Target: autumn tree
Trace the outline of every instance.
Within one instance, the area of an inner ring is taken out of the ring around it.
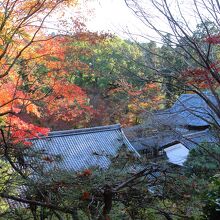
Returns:
[[[39,122],[44,114],[43,109],[46,108],[45,113],[52,112],[53,115],[57,108],[60,112],[55,117],[62,117],[59,115],[66,112],[66,121],[70,117],[74,117],[75,112],[70,114],[70,105],[76,112],[78,105],[84,105],[84,109],[88,107],[85,93],[78,87],[68,83],[62,76],[61,70],[57,71],[53,76],[49,76],[50,72],[45,67],[42,58],[51,55],[49,49],[45,54],[40,53],[39,48],[57,36],[50,35],[44,31],[46,27],[46,22],[52,15],[57,16],[57,11],[65,9],[65,6],[75,5],[76,1],[58,0],[60,1],[47,0],[37,1],[9,0],[0,1],[0,91],[1,95],[0,100],[0,129],[1,133],[0,137],[1,151],[0,149],[1,177],[1,201],[5,204],[5,200],[16,187],[23,185],[25,181],[30,181],[24,160],[24,150],[30,147],[30,143],[26,139],[48,134],[49,129],[41,126]],[[37,204],[44,206],[48,206],[33,199],[29,204]],[[60,209],[56,204],[48,204],[55,209]],[[28,116],[34,116],[35,120],[28,120]],[[61,84],[66,87],[66,92],[61,88]],[[50,104],[45,107],[47,101]],[[57,105],[55,105],[54,101],[57,101]],[[2,214],[5,210],[1,210]]]
[[[220,125],[220,106],[219,87],[220,83],[219,72],[219,20],[220,4],[218,0],[214,1],[204,1],[196,0],[188,1],[188,6],[184,1],[154,0],[149,1],[125,0],[126,5],[129,7],[145,26],[147,31],[149,27],[155,34],[160,37],[162,45],[153,55],[159,57],[161,66],[155,68],[146,61],[144,64],[147,68],[154,69],[154,80],[162,84],[165,82],[167,96],[171,99],[175,99],[175,89],[179,94],[188,93],[194,93],[204,100],[212,111],[210,119],[210,113],[206,113],[208,117],[201,117],[209,123],[216,138],[219,141]],[[218,174],[219,170],[219,159],[214,152],[219,152],[219,145],[217,141],[217,144],[205,146],[197,146],[196,153],[192,152],[189,158],[188,169],[192,172],[190,176],[183,177],[183,185],[189,184],[190,180],[193,175],[197,175],[194,180],[194,183],[190,186],[197,188],[201,183],[208,188],[214,185],[214,190],[206,191],[206,195],[204,196],[205,191],[201,188],[191,192],[189,196],[189,201],[198,203],[200,211],[196,214],[199,218],[210,219],[219,219],[218,203],[219,197],[216,193],[219,191],[219,178]],[[210,170],[211,178],[203,177],[198,175],[204,175],[204,169]],[[148,76],[142,76],[143,81],[149,81]],[[142,49],[151,52],[146,46]],[[206,211],[203,210],[204,204],[206,202]],[[198,160],[194,158],[199,155]],[[183,206],[187,207],[186,202]],[[195,110],[193,114],[197,115]],[[211,167],[215,168],[213,172]],[[172,201],[175,205],[178,203]],[[170,192],[171,197],[173,192]]]
[[[20,208],[20,204],[27,204],[29,211],[23,209],[17,214],[23,217],[32,213],[33,219],[44,218],[46,211],[51,216],[60,216],[59,212],[74,215],[76,209],[80,208],[84,210],[90,198],[90,192],[76,191],[77,196],[68,198],[64,195],[82,184],[80,177],[84,177],[84,171],[81,176],[77,174],[72,178],[64,176],[64,180],[58,182],[52,177],[41,176],[42,181],[35,182],[30,176],[30,168],[36,171],[34,164],[27,164],[24,158],[30,156],[27,152],[32,148],[28,138],[38,138],[42,135],[47,135],[49,129],[41,126],[49,127],[56,129],[66,127],[66,122],[70,122],[71,128],[76,126],[85,125],[93,111],[89,103],[89,99],[85,91],[78,86],[87,84],[96,85],[101,89],[105,88],[108,95],[121,94],[127,97],[131,96],[135,102],[140,94],[144,96],[139,87],[134,87],[131,82],[123,81],[117,86],[116,81],[120,77],[116,75],[119,70],[116,60],[121,57],[122,49],[135,50],[133,56],[139,56],[137,48],[118,39],[116,41],[114,58],[109,58],[110,63],[103,63],[110,53],[110,49],[114,48],[111,44],[111,38],[106,40],[106,35],[99,36],[94,33],[75,33],[71,36],[62,36],[50,35],[43,32],[46,18],[56,9],[60,9],[62,3],[70,3],[65,1],[6,1],[1,5],[4,12],[2,19],[2,25],[8,33],[2,32],[2,73],[1,90],[4,95],[1,99],[1,164],[7,168],[2,170],[1,193],[2,217],[15,218],[13,210],[8,209],[8,205],[15,204]],[[91,53],[77,44],[96,45]],[[54,162],[50,157],[43,157],[37,165]],[[92,54],[97,56],[96,70],[90,65]],[[57,190],[65,188],[64,194],[56,196]],[[112,76],[107,77],[112,67],[117,68]],[[69,187],[67,179],[74,181],[74,188]],[[159,91],[153,84],[150,91],[154,98],[153,90]],[[91,176],[91,170],[85,171],[85,176]],[[30,190],[24,199],[25,187]],[[58,176],[63,174],[63,170],[53,174]],[[99,197],[96,202],[102,202],[103,198]],[[7,28],[5,23],[10,24],[11,30]],[[40,154],[34,154],[33,158],[38,158]],[[50,183],[47,189],[45,180]],[[97,191],[96,187],[92,184],[92,189]],[[78,57],[74,56],[73,51],[77,53]],[[121,88],[114,91],[115,86]],[[111,208],[106,208],[108,214]],[[124,68],[128,64],[124,62]],[[48,193],[52,196],[50,200]],[[89,184],[85,179],[85,184]],[[133,68],[137,68],[130,64]]]
[[[147,27],[152,29],[160,36],[166,41],[166,46],[175,56],[180,57],[182,65],[178,66],[172,63],[172,59],[170,60],[165,56],[161,57],[160,53],[156,54],[167,62],[166,64],[168,72],[159,68],[155,69],[156,76],[156,80],[162,76],[164,77],[170,75],[174,80],[179,78],[179,84],[173,85],[175,87],[184,88],[183,92],[187,91],[191,91],[198,94],[210,107],[218,119],[220,116],[219,107],[219,96],[218,92],[219,84],[218,43],[219,35],[219,25],[218,23],[219,1],[191,1],[193,9],[195,12],[189,22],[184,7],[188,7],[178,1],[177,0],[173,6],[170,1],[164,0],[159,1],[153,0],[147,6],[144,1],[126,0],[125,3]],[[149,14],[147,8],[149,7],[154,8],[155,12],[159,14],[161,18],[164,18],[166,30],[163,30],[155,23],[156,17],[152,18]],[[205,92],[204,91],[208,88],[214,97],[215,102],[211,101]],[[193,28],[197,23],[197,29],[195,32]],[[172,7],[176,7],[176,12]],[[170,34],[163,35],[168,32]],[[188,12],[190,15],[191,11]]]
[[[70,50],[69,45],[70,41],[73,41],[72,37],[67,35],[65,36],[58,36],[45,42],[39,43],[33,51],[38,54],[39,57],[35,59],[34,63],[35,67],[35,77],[32,78],[41,84],[41,91],[46,97],[38,102],[39,112],[42,113],[39,123],[44,126],[46,125],[54,130],[85,126],[89,123],[91,118],[95,115],[95,112],[90,104],[89,98],[86,93],[86,91],[81,88],[72,81],[73,74],[77,74],[81,67],[78,62],[71,62],[65,51]],[[77,48],[71,47],[72,51]],[[33,66],[31,62],[27,64]],[[84,69],[85,73],[87,71],[85,67]],[[33,116],[30,120],[34,120]]]
[[[2,1],[1,4],[1,80],[1,93],[3,94],[1,102],[1,117],[4,117],[4,126],[9,128],[11,123],[17,125],[17,121],[21,120],[21,125],[22,123],[21,117],[18,116],[22,111],[31,112],[39,117],[39,112],[35,102],[45,97],[45,93],[41,93],[41,83],[39,73],[34,72],[36,69],[34,65],[36,65],[33,61],[37,56],[35,48],[39,43],[47,41],[50,36],[45,35],[42,31],[46,22],[46,19],[50,17],[53,13],[65,4],[72,4],[75,2],[67,1]],[[32,64],[28,65],[30,60],[32,60]],[[16,123],[12,123],[14,119]]]
[[[156,99],[159,101],[162,99],[160,86],[152,83],[149,90],[146,89],[147,85],[143,85],[143,81],[136,76],[139,74],[148,74],[146,68],[140,64],[144,57],[143,52],[133,43],[108,34],[101,34],[85,32],[71,36],[65,53],[66,59],[66,68],[70,74],[69,78],[71,82],[79,86],[85,90],[90,98],[90,102],[96,111],[97,115],[90,122],[90,124],[97,125],[97,123],[106,124],[118,122],[124,125],[136,124],[140,123],[140,116],[145,109],[155,109],[159,107],[148,100]]]

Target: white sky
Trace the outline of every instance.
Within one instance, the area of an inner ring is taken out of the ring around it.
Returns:
[[[90,4],[89,5],[90,7],[94,7],[94,17],[86,24],[88,24],[88,28],[94,30],[102,30],[114,32],[122,32],[122,29],[127,27],[127,26],[131,27],[135,25],[136,19],[133,15],[132,13],[126,5],[123,0],[95,0]]]
[[[88,29],[94,31],[104,31],[114,33],[119,36],[123,38],[130,38],[128,32],[130,32],[133,34],[139,34],[144,33],[145,35],[154,35],[155,38],[155,34],[152,30],[145,28],[147,27],[140,22],[140,21],[126,5],[124,1],[125,0],[94,0],[89,3],[87,3],[89,8],[93,8],[93,14],[86,24],[87,24]],[[132,37],[140,39],[140,37],[136,36],[137,37]],[[148,33],[146,34],[146,29]]]
[[[123,0],[90,0],[87,7],[93,9],[93,14],[90,19],[87,23],[88,29],[94,31],[110,31],[123,38],[130,38],[126,32],[132,33],[134,38],[145,41],[151,39],[155,41],[160,41],[160,39],[156,33],[141,22],[133,13],[127,6]],[[143,2],[143,6],[145,10],[153,19],[158,28],[164,30],[169,30],[168,26],[166,22],[158,12],[151,4],[150,0],[137,0]],[[192,8],[192,0],[179,0],[180,5],[182,9],[181,10],[189,24],[195,28],[195,16],[194,12]],[[178,11],[176,3],[176,0],[168,0],[171,10],[176,12],[178,18]],[[146,39],[144,39],[137,35],[142,35],[146,37]],[[80,0],[83,2],[86,0]]]
[[[73,17],[77,18],[80,16],[85,18],[84,22],[86,23],[88,29],[92,31],[105,32],[109,32],[114,33],[119,36],[123,38],[134,38],[140,41],[146,41],[153,40],[157,42],[161,39],[153,30],[149,28],[141,22],[125,4],[124,0],[78,0],[82,3],[76,8],[71,8],[67,9],[64,18]],[[150,16],[155,25],[161,30],[169,30],[168,26],[165,19],[161,16],[155,8],[151,6],[151,0],[137,0],[137,2],[143,2],[144,11],[147,12],[147,16]],[[192,6],[193,4],[193,0],[178,0],[179,4],[180,2],[181,11],[189,25],[193,29],[195,29],[196,21],[194,10]],[[174,13],[177,18],[180,17],[177,5],[177,0],[168,0],[170,8]],[[128,32],[132,33],[132,37],[128,35]],[[52,19],[51,23],[56,21]],[[140,35],[144,36],[145,38],[140,37]]]

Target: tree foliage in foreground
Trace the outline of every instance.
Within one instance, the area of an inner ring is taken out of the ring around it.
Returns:
[[[17,184],[11,186],[10,193],[1,192],[2,197],[26,204],[26,208],[19,208],[19,202],[15,211],[6,208],[2,219],[6,218],[10,219],[18,218],[26,213],[27,218],[41,219],[52,218],[69,219],[72,217],[74,219],[136,219],[153,219],[157,218],[162,219],[176,219],[183,218],[187,219],[193,216],[200,216],[202,204],[196,194],[197,191],[202,191],[205,183],[195,184],[196,179],[193,177],[189,179],[177,168],[171,167],[162,161],[157,164],[139,158],[122,146],[115,156],[107,156],[111,163],[108,168],[93,167],[79,171],[67,171],[59,168],[59,163],[62,162],[62,157],[52,160],[50,155],[44,156],[39,152],[34,152],[30,149],[35,158],[30,165],[34,169],[32,174],[24,171],[25,178],[17,177]],[[11,180],[15,180],[13,176],[10,176]],[[22,189],[18,189],[22,184]],[[198,207],[193,209],[191,207]]]

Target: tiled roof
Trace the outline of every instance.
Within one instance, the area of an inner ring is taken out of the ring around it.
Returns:
[[[139,151],[147,149],[151,150],[152,149],[159,149],[168,144],[180,139],[181,135],[178,134],[170,131],[168,132],[158,133],[157,135],[145,137],[139,138],[135,138],[131,140],[130,141],[133,146],[134,146],[137,151]]]
[[[209,144],[214,143],[219,143],[219,141],[217,137],[208,129],[207,129],[203,131],[196,131],[184,134],[177,133],[173,132],[166,132],[157,134],[157,136],[152,136],[144,138],[144,137],[131,140],[131,144],[134,146],[137,151],[145,150],[149,149],[150,150],[154,148],[158,149],[162,149],[172,145],[178,142],[184,144],[189,150],[194,148],[200,144],[203,143]]]
[[[219,139],[218,138],[213,132],[208,129],[205,129],[207,130],[192,133],[190,134],[183,135],[183,136],[180,140],[180,142],[190,150],[194,148],[203,143],[208,144],[219,143]]]
[[[145,150],[155,148],[159,149],[169,145],[176,142],[182,142],[190,149],[203,142],[210,143],[217,142],[216,138],[210,130],[198,131],[198,129],[203,129],[208,128],[209,122],[211,122],[213,118],[220,124],[220,120],[214,113],[200,96],[196,94],[182,94],[172,107],[168,109],[159,111],[149,116],[148,120],[146,122],[146,129],[155,129],[155,134],[144,134],[145,127],[132,127],[132,129],[126,129],[126,134],[128,134],[130,141],[137,151]],[[204,93],[216,106],[217,102],[214,96],[209,93]]]
[[[110,163],[109,156],[114,156],[122,145],[125,145],[129,150],[134,152],[137,156],[141,156],[137,152],[132,146],[125,136],[119,124],[114,125],[105,126],[82,129],[78,129],[62,131],[57,131],[49,133],[49,135],[38,139],[33,139],[31,140],[34,145],[34,150],[41,154],[41,158],[48,157],[55,162],[47,163],[47,169],[57,168],[63,170],[72,170],[76,171],[88,168],[94,166],[98,166],[102,168],[107,168]]]
[[[206,103],[199,95],[195,94],[182,94],[172,107],[166,110],[161,111],[155,114],[155,119],[161,124],[166,124],[170,125],[170,124],[178,126],[182,126],[186,125],[191,126],[204,126],[209,125],[209,122],[212,122],[212,117],[214,116],[215,120],[216,119],[219,123],[220,121],[214,113]],[[207,98],[214,104],[216,104],[216,100],[214,96],[210,94],[206,94]]]

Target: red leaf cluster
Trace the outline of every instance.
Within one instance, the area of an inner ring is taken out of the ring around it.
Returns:
[[[206,89],[215,86],[215,81],[213,77],[211,75],[211,69],[214,71],[218,71],[216,70],[220,68],[215,64],[213,63],[211,66],[210,70],[203,68],[199,68],[189,69],[183,72],[182,77],[182,79],[187,85],[192,86],[192,85],[197,87],[201,89]]]
[[[85,169],[85,170],[77,175],[80,177],[87,177],[92,175],[92,171],[89,169]]]
[[[205,41],[206,42],[210,44],[219,44],[220,42],[220,35],[214,35],[216,36],[211,36],[206,38]]]
[[[39,138],[42,136],[46,136],[50,130],[47,128],[40,127],[24,121],[18,117],[16,116],[9,116],[8,118],[11,128],[10,127],[11,137],[14,144],[21,143],[25,144],[26,146],[30,146],[30,142],[26,140],[28,139],[33,138]]]
[[[85,169],[87,170],[84,170],[82,175],[84,176],[88,176],[92,175],[92,171],[89,169]]]
[[[83,192],[82,196],[82,200],[88,200],[90,197],[90,193],[86,191],[84,192]]]

